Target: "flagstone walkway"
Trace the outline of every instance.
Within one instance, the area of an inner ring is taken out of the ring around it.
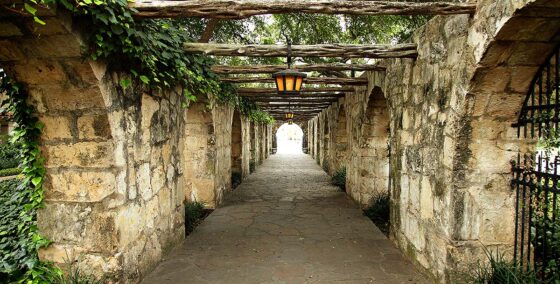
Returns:
[[[216,210],[178,247],[174,249],[142,283],[148,284],[179,283],[428,283],[380,231],[345,194],[329,183],[329,177],[309,156],[302,154],[297,155],[275,154],[268,159],[236,189],[226,196],[224,204]]]

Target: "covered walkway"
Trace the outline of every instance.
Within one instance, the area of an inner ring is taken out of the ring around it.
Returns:
[[[329,183],[329,177],[309,156],[302,154],[278,154],[272,156],[232,193],[226,196],[224,204],[216,210],[185,240],[183,245],[172,250],[152,273],[145,278],[143,283],[329,283],[428,283],[380,231],[345,194]]]

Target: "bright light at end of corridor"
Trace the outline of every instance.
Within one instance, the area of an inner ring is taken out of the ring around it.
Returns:
[[[279,128],[276,134],[277,142],[277,153],[282,154],[299,154],[303,152],[302,147],[303,136],[303,132],[301,128],[296,124],[290,124],[285,123]]]

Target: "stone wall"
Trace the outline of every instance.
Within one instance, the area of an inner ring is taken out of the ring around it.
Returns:
[[[82,271],[103,274],[123,282],[135,282],[161,259],[164,252],[184,238],[184,228],[182,178],[180,168],[186,111],[181,107],[181,92],[146,93],[136,85],[124,90],[119,85],[120,75],[107,72],[104,64],[85,61],[81,58],[81,37],[72,31],[79,30],[66,15],[44,15],[45,26],[36,25],[29,19],[3,17],[0,21],[0,65],[15,79],[25,84],[30,94],[30,103],[36,108],[38,117],[45,125],[41,142],[42,152],[46,159],[45,207],[37,213],[40,232],[54,243],[40,252],[41,258],[52,261],[63,267],[75,261]]]
[[[185,177],[186,181],[185,190],[185,197],[189,200],[203,202],[208,208],[215,208],[221,203],[224,192],[231,188],[231,170],[232,130],[233,109],[228,106],[215,105],[212,109],[208,109],[207,104],[201,98],[200,102],[196,103],[189,107],[189,116],[186,125],[185,137],[186,141],[184,146],[185,156]]]

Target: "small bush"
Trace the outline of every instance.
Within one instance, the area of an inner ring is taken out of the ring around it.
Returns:
[[[19,151],[16,146],[11,143],[1,143],[0,146],[0,169],[16,168],[19,164]]]
[[[233,189],[237,188],[240,185],[242,181],[242,174],[238,172],[232,172],[231,180],[232,186]]]
[[[253,173],[254,172],[256,168],[256,164],[254,160],[250,160],[249,165],[250,173]]]
[[[29,197],[21,194],[20,179],[8,179],[10,180],[0,181],[0,280],[10,283],[13,279],[17,279],[23,273],[27,270],[29,264],[37,261],[32,240],[21,237],[18,233],[18,227],[22,222],[22,218],[26,218],[20,197],[25,203]]]
[[[186,234],[189,235],[205,216],[206,212],[204,206],[201,202],[194,201],[194,202],[187,201],[184,203],[185,209],[185,226]]]
[[[537,278],[537,276],[532,271],[528,271],[516,263],[506,260],[503,254],[496,252],[495,255],[486,250],[487,260],[489,260],[485,263],[478,262],[473,269],[466,274],[469,283],[484,284],[532,284],[541,283]]]
[[[378,226],[381,231],[387,235],[389,231],[389,227],[390,205],[390,201],[389,192],[379,193],[373,196],[370,201],[370,205],[365,211],[364,209],[364,214],[368,217]]]
[[[346,181],[346,167],[341,167],[343,168],[338,169],[332,177],[331,179],[331,183],[334,185],[339,187],[342,191],[346,192],[346,187],[345,189]]]
[[[17,168],[9,168],[5,169],[0,169],[0,177],[10,176],[17,175],[21,173],[21,169]]]

